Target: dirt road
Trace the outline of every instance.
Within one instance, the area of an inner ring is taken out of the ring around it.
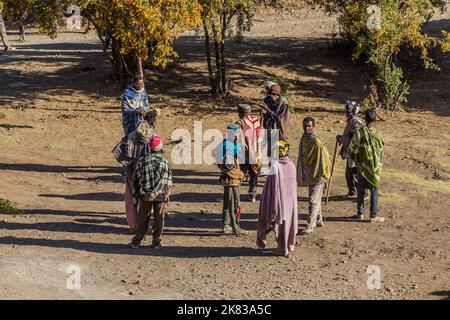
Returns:
[[[63,33],[54,41],[31,32],[28,43],[16,44],[17,52],[0,53],[0,197],[14,201],[27,212],[21,216],[0,215],[0,299],[7,299],[226,299],[441,299],[450,297],[450,231],[449,208],[450,182],[432,179],[434,170],[450,173],[449,100],[450,59],[446,56],[440,73],[421,73],[412,84],[408,112],[387,113],[379,126],[386,140],[386,155],[380,199],[380,214],[388,220],[383,224],[348,221],[355,212],[356,204],[345,199],[344,162],[339,160],[330,204],[325,209],[326,225],[309,236],[299,237],[299,244],[291,258],[275,257],[268,251],[257,251],[255,244],[258,203],[245,202],[246,184],[241,189],[243,196],[243,227],[253,232],[241,238],[221,235],[221,187],[218,183],[218,171],[214,165],[174,165],[176,190],[170,205],[162,250],[144,248],[137,251],[124,247],[131,238],[123,212],[124,179],[110,152],[121,137],[120,88],[107,82],[109,68],[94,34]],[[278,13],[269,14],[266,24],[257,19],[253,30],[242,44],[229,43],[229,58],[234,86],[233,96],[223,101],[216,101],[207,95],[206,65],[202,52],[202,40],[190,34],[176,42],[180,58],[165,71],[151,70],[147,87],[152,105],[163,109],[156,130],[169,143],[173,129],[182,127],[192,131],[195,121],[202,121],[203,129],[217,128],[223,131],[227,123],[236,119],[234,107],[240,101],[256,101],[262,97],[261,84],[275,76],[287,79],[291,85],[291,103],[296,107],[290,131],[291,157],[296,163],[301,120],[307,115],[315,116],[320,134],[332,152],[334,136],[343,130],[345,120],[341,110],[342,101],[363,97],[368,80],[362,68],[355,65],[345,56],[328,49],[327,34],[333,30],[334,18],[306,10],[287,12],[281,25]],[[367,288],[368,266],[379,266],[383,285],[378,291]],[[81,289],[66,289],[72,265],[81,268]],[[306,190],[299,189],[299,209],[304,219]],[[435,25],[450,31],[449,15],[439,18]],[[272,236],[268,246],[276,246]]]

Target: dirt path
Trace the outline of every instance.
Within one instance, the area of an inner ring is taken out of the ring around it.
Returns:
[[[131,239],[123,213],[124,179],[110,152],[121,136],[119,101],[120,89],[106,82],[109,69],[94,35],[66,33],[53,41],[33,33],[26,44],[17,44],[18,51],[0,54],[0,196],[15,202],[28,212],[22,216],[0,215],[0,298],[91,299],[111,298],[176,299],[248,299],[358,299],[363,298],[376,299],[449,298],[450,264],[449,182],[432,180],[433,171],[449,172],[450,140],[448,118],[450,60],[446,57],[440,74],[426,73],[420,75],[413,84],[409,112],[385,115],[386,121],[379,124],[386,140],[386,157],[379,212],[388,220],[383,224],[349,222],[347,218],[355,213],[355,204],[340,197],[345,193],[344,162],[339,159],[331,203],[325,208],[326,226],[308,237],[299,237],[299,244],[291,259],[281,258],[255,249],[255,231],[259,204],[244,202],[243,227],[253,231],[251,235],[240,238],[220,235],[221,215],[221,189],[215,165],[174,166],[176,190],[170,205],[164,238],[165,247],[157,251],[145,248],[136,252],[124,246]],[[152,71],[148,87],[152,105],[163,109],[157,130],[167,143],[174,129],[183,127],[192,131],[194,121],[202,120],[203,128],[223,128],[236,117],[232,107],[239,101],[260,99],[262,82],[277,75],[291,82],[291,101],[296,107],[290,132],[292,144],[291,158],[296,161],[301,119],[308,114],[318,118],[318,130],[332,151],[334,136],[343,130],[342,101],[362,97],[367,76],[346,58],[327,49],[326,35],[333,29],[334,19],[311,11],[307,19],[300,19],[305,13],[293,11],[279,25],[279,16],[270,14],[267,23],[258,22],[244,44],[230,44],[230,58],[239,54],[240,60],[230,59],[234,84],[234,97],[219,103],[206,94],[207,86],[201,40],[187,34],[176,44],[181,57],[164,72]],[[382,289],[373,291],[367,288],[367,268],[372,265],[381,267]],[[66,284],[70,264],[81,267],[81,290],[67,290]],[[305,190],[300,189],[300,213],[306,212]],[[438,21],[440,27],[450,31],[450,24],[447,15]],[[275,246],[272,237],[268,246]],[[241,190],[245,196],[246,185]]]

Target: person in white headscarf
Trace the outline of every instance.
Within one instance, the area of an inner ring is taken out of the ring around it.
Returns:
[[[148,95],[144,87],[144,80],[142,76],[137,76],[134,80],[133,84],[127,87],[124,92],[122,96],[121,106],[122,110],[122,122],[125,135],[127,135],[136,130],[136,127],[139,121],[145,116],[149,109]]]
[[[348,190],[348,197],[356,197],[357,193],[357,171],[356,166],[353,160],[349,157],[348,152],[348,148],[355,132],[358,128],[365,125],[365,121],[357,116],[360,109],[360,105],[354,101],[346,101],[345,106],[345,110],[346,114],[347,122],[343,135],[337,135],[336,138],[338,142],[342,147],[340,153],[343,159],[347,159],[346,171],[345,173]]]

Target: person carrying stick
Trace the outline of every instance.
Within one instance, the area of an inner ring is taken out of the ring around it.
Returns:
[[[311,117],[306,117],[303,121],[303,125],[304,133],[300,141],[297,168],[297,184],[301,187],[308,187],[308,210],[307,227],[299,232],[302,234],[311,234],[316,226],[323,227],[323,220],[321,204],[324,188],[327,181],[331,177],[330,168],[330,157],[325,145],[315,133],[315,119]]]
[[[357,115],[360,109],[360,105],[354,101],[346,101],[345,106],[345,111],[347,122],[343,135],[337,135],[336,139],[342,147],[340,153],[342,159],[347,160],[346,169],[345,174],[348,191],[347,198],[353,198],[357,196],[357,189],[358,181],[357,168],[354,162],[351,158],[348,153],[348,147],[356,130],[357,130],[361,127],[365,126],[365,122],[360,118]]]
[[[277,143],[276,139],[277,133],[280,140],[288,140],[287,132],[289,121],[289,108],[287,100],[282,94],[282,89],[278,84],[272,83],[268,89],[267,94],[262,103],[257,105],[262,109],[261,113],[262,117],[262,124],[267,134],[267,142],[268,146],[267,151],[267,157],[271,157],[272,146]]]

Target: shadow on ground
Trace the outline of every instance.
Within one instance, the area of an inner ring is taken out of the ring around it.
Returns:
[[[432,295],[442,297],[443,300],[450,300],[450,291],[446,290],[448,291],[435,291],[430,294]]]
[[[125,244],[114,244],[100,243],[84,242],[73,240],[58,240],[46,239],[24,238],[4,237],[0,239],[0,244],[6,245],[27,246],[35,246],[55,248],[63,248],[104,254],[125,255],[155,256],[180,258],[231,257],[235,257],[266,256],[272,253],[267,250],[258,250],[253,248],[239,247],[193,247],[171,246],[165,246],[159,249],[152,249],[144,246],[138,250],[127,248]]]
[[[365,65],[354,64],[349,55],[337,50],[330,49],[330,40],[326,38],[307,39],[287,37],[260,37],[258,38],[246,38],[240,43],[228,40],[226,49],[227,59],[233,92],[238,93],[241,88],[262,88],[263,82],[271,79],[275,76],[283,77],[288,71],[290,75],[286,80],[291,86],[291,95],[318,99],[322,98],[339,104],[348,99],[360,100],[368,93],[366,86],[371,83]],[[7,84],[0,87],[0,97],[8,103],[31,100],[44,93],[61,92],[68,96],[72,92],[80,91],[92,97],[93,101],[107,97],[118,97],[121,92],[120,87],[105,82],[111,73],[110,64],[104,57],[100,43],[55,43],[35,44],[18,44],[17,51],[8,52],[0,56],[0,64],[5,67],[0,74],[0,82]],[[208,93],[208,81],[203,39],[192,36],[184,36],[175,42],[175,49],[181,56],[163,70],[147,66],[149,79],[148,87],[152,88],[150,98],[152,103],[166,105],[159,98],[189,107],[192,112],[200,117],[230,111],[232,106],[244,101],[245,99],[233,94],[222,101],[218,101]],[[410,100],[413,108],[431,110],[448,117],[450,111],[445,107],[450,97],[446,84],[450,78],[448,55],[442,58],[442,72],[420,72],[411,82],[411,91]],[[43,71],[23,73],[14,69],[15,64],[43,63],[68,66],[47,73]],[[444,19],[429,22],[426,27],[433,32],[443,29],[450,30],[450,20]],[[429,101],[437,95],[441,98],[437,106],[430,106]],[[281,74],[268,71],[276,66]],[[254,102],[261,100],[262,95],[250,99]],[[304,110],[308,106],[296,106]],[[330,106],[323,106],[323,110],[328,110]]]

